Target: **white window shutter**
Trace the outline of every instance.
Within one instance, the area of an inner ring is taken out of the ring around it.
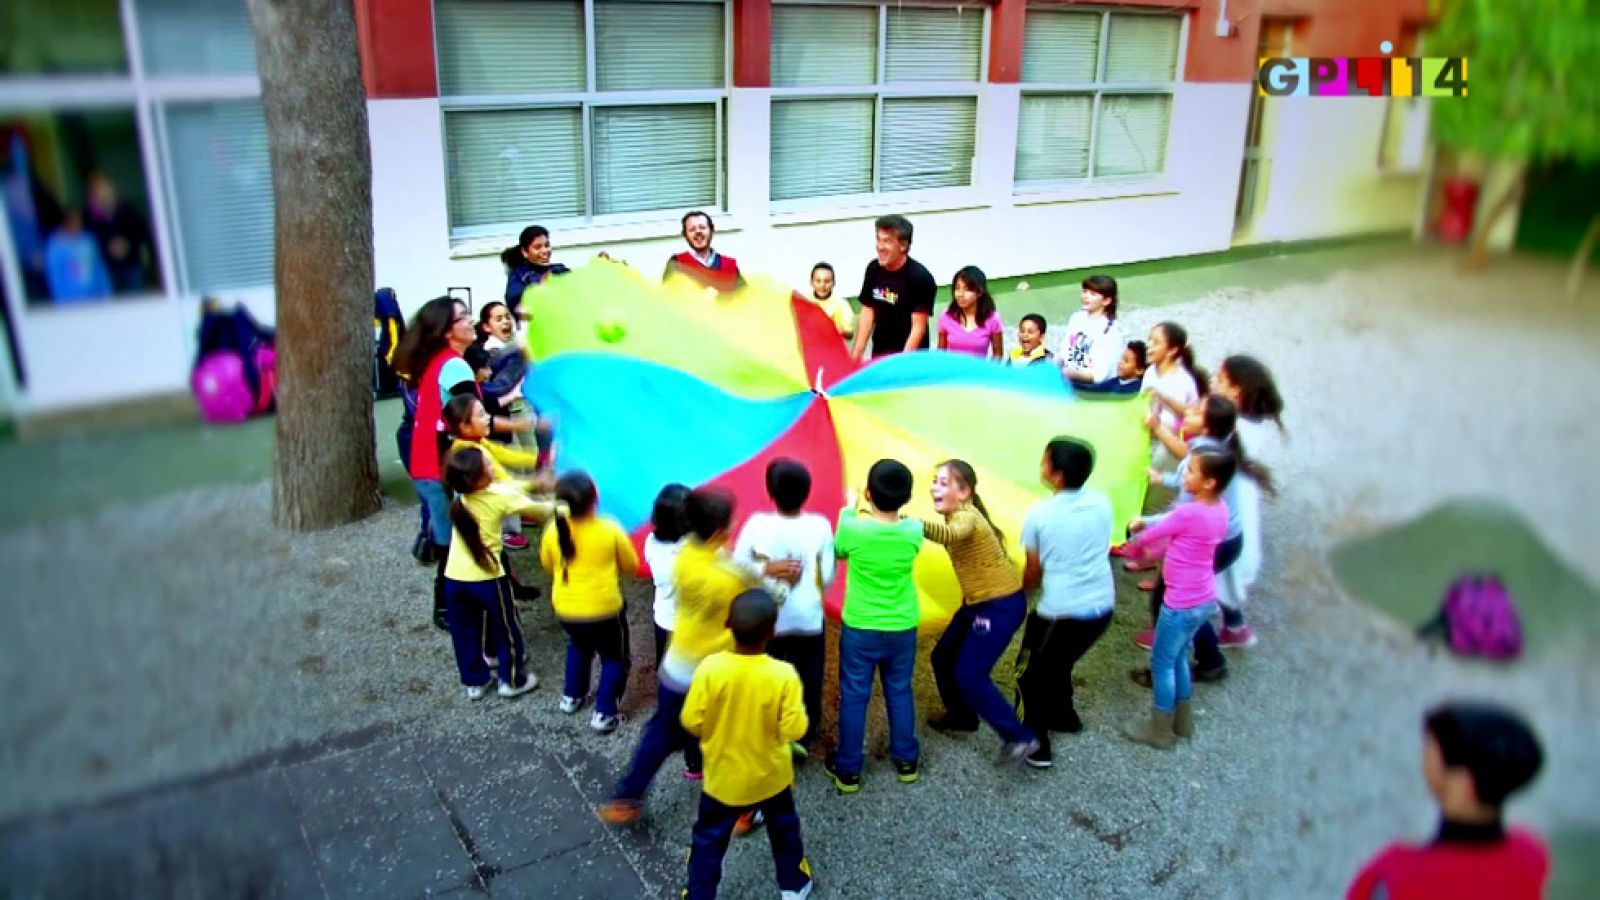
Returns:
[[[884,98],[879,159],[880,167],[879,190],[885,192],[970,185],[974,145],[977,100],[972,97],[940,97],[936,98]]]
[[[271,171],[264,114],[259,100],[169,104],[163,109],[171,160],[175,209],[188,290],[202,294],[269,285],[274,281],[274,210]]]
[[[885,81],[889,83],[920,82],[977,82],[980,77],[984,8],[981,3],[969,7],[947,8],[921,8],[890,5],[887,14]]]
[[[772,107],[772,153],[771,200],[779,201],[810,197],[872,192],[873,127],[874,101],[871,97],[842,99],[775,100]]]
[[[1102,97],[1097,134],[1094,173],[1098,177],[1152,175],[1163,172],[1167,142],[1171,97],[1165,94],[1121,95],[1106,94]]]
[[[136,12],[145,72],[154,75],[195,74],[255,74],[257,68],[253,33],[244,0],[137,0]]]
[[[866,85],[875,83],[877,78],[877,40],[878,10],[872,7],[778,5],[772,7],[771,79],[774,87]]]
[[[686,89],[718,89],[726,86],[725,53],[725,7],[722,3],[672,2],[617,2],[595,0],[596,90],[603,91]]]
[[[1093,101],[1092,94],[1024,96],[1021,104],[1015,176],[1018,185],[1036,185],[1084,178],[1088,175]]]
[[[1104,80],[1110,83],[1146,82],[1165,83],[1175,80],[1182,19],[1174,15],[1111,14],[1107,45],[1107,55]]]
[[[460,228],[579,216],[585,213],[581,111],[576,107],[445,112],[445,124],[450,216],[452,227]]]
[[[572,92],[584,91],[586,84],[585,42],[582,3],[568,0],[440,0],[435,5],[438,65],[441,93],[446,96]]]
[[[687,104],[683,105],[598,107],[593,110],[593,167],[595,215],[644,211],[716,206],[718,188],[716,110],[712,104]]]
[[[1099,12],[1075,12],[1035,9],[1031,8],[1026,12],[1022,80],[1035,83],[1088,83],[1096,80],[1102,16]]]

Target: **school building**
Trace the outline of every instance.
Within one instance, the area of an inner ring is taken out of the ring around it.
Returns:
[[[718,250],[800,287],[816,260],[832,261],[848,294],[872,253],[872,219],[889,211],[909,215],[917,229],[912,253],[942,279],[969,263],[996,277],[1209,252],[1240,244],[1412,229],[1420,217],[1428,164],[1425,103],[1404,98],[1257,98],[1252,82],[1258,55],[1343,56],[1415,53],[1425,0],[1125,0],[1118,2],[775,0],[355,0],[370,125],[377,286],[394,286],[406,311],[451,287],[471,287],[477,303],[502,295],[500,253],[528,223],[552,229],[558,261],[579,266],[602,249],[651,273],[680,248],[679,216],[695,207],[716,215]],[[0,221],[6,342],[0,345],[0,416],[21,416],[186,389],[202,296],[246,302],[267,323],[273,319],[272,195],[259,83],[244,0],[10,0],[0,8],[0,167],[7,213]]]

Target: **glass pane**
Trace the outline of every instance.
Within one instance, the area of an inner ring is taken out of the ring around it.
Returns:
[[[717,206],[716,115],[713,104],[693,105],[600,107],[593,108],[594,197],[595,215],[654,210],[679,210],[690,207],[713,207]]]
[[[1024,96],[1021,105],[1015,175],[1018,184],[1037,184],[1085,178],[1089,170],[1089,149],[1093,103],[1093,95],[1059,95],[1055,96]]]
[[[437,52],[441,93],[448,96],[584,91],[586,87],[583,3],[570,0],[441,0],[436,4]]]
[[[576,107],[538,109],[448,112],[445,117],[447,181],[452,228],[520,223],[537,220],[581,216],[585,214],[581,110]]]
[[[137,125],[131,109],[87,112],[62,111],[0,115],[0,162],[9,227],[30,303],[60,306],[118,296],[160,291],[161,285]]]
[[[244,0],[137,0],[136,12],[145,69],[150,74],[254,74],[257,68],[253,32]]]
[[[129,69],[122,33],[117,0],[3,0],[0,4],[0,73],[13,75],[123,73]]]
[[[964,7],[937,9],[891,6],[887,12],[885,82],[979,81],[982,52],[983,8],[982,4]]]
[[[776,5],[772,9],[771,75],[774,87],[875,84],[877,80],[878,12],[877,7],[841,7]]]
[[[596,81],[598,91],[722,88],[726,85],[724,24],[726,15],[724,4],[677,2],[614,2],[595,0]]]
[[[771,199],[776,201],[819,196],[864,193],[872,192],[872,152],[874,99],[869,98],[851,99],[789,100],[775,101],[772,108]]]
[[[1102,13],[1094,12],[1066,12],[1029,9],[1026,14],[1022,78],[1023,82],[1090,83],[1096,78]]]
[[[1175,79],[1181,19],[1173,16],[1141,14],[1112,14],[1109,25],[1105,81],[1114,83],[1125,82],[1169,82]]]
[[[884,99],[880,151],[880,192],[969,185],[971,181],[971,167],[975,145],[976,97]]]
[[[264,114],[259,100],[172,104],[165,111],[177,219],[175,229],[179,237],[188,291],[202,294],[269,285],[274,281],[274,206],[270,160]]]
[[[1158,174],[1163,171],[1167,140],[1171,99],[1167,94],[1155,95],[1106,95],[1102,97],[1096,143],[1095,176],[1122,176]]]

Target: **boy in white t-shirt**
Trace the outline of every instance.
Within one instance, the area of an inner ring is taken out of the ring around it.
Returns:
[[[773,584],[777,597],[788,591],[779,609],[775,635],[768,648],[769,654],[794,666],[802,679],[804,704],[809,723],[805,736],[793,747],[797,757],[807,757],[820,720],[821,690],[825,652],[822,596],[835,577],[836,565],[831,523],[822,515],[802,511],[811,491],[811,474],[802,462],[781,457],[770,462],[766,471],[766,489],[778,511],[755,513],[746,521],[732,553],[737,562],[755,566],[781,560],[796,560],[803,566],[797,584]]]

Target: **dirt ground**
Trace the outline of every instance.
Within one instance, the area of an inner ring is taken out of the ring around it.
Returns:
[[[1511,259],[1469,278],[1443,253],[1418,253],[1302,285],[1227,288],[1153,311],[1125,292],[1123,314],[1132,332],[1169,318],[1185,324],[1208,367],[1230,352],[1251,351],[1274,369],[1288,402],[1289,445],[1278,474],[1283,493],[1267,512],[1267,565],[1249,611],[1263,642],[1235,657],[1233,678],[1199,690],[1199,738],[1167,753],[1127,745],[1115,729],[1149,700],[1123,673],[1141,660],[1129,637],[1143,622],[1144,597],[1121,575],[1117,621],[1079,668],[1079,705],[1090,730],[1057,741],[1055,770],[1035,772],[995,767],[990,733],[956,740],[925,734],[926,778],[911,788],[895,784],[885,761],[870,762],[863,793],[839,799],[814,769],[801,773],[798,791],[809,849],[826,895],[859,897],[960,892],[976,896],[1327,896],[1341,889],[1362,860],[1393,836],[1425,837],[1434,819],[1418,770],[1420,713],[1442,697],[1472,695],[1507,700],[1530,716],[1547,744],[1548,768],[1511,814],[1558,839],[1558,875],[1573,879],[1572,860],[1600,830],[1600,776],[1591,763],[1600,735],[1600,670],[1592,640],[1579,639],[1506,669],[1461,663],[1416,645],[1403,626],[1340,594],[1325,559],[1334,542],[1407,521],[1450,497],[1488,495],[1520,511],[1561,558],[1600,583],[1600,493],[1590,472],[1600,421],[1587,407],[1600,393],[1600,291],[1563,301],[1560,267]],[[654,698],[647,665],[638,666],[625,707],[634,719],[616,735],[598,738],[554,709],[563,643],[546,604],[525,610],[534,662],[548,686],[519,702],[469,705],[460,698],[446,642],[425,622],[429,573],[406,555],[416,510],[393,505],[365,523],[295,538],[269,528],[267,485],[215,486],[110,506],[0,532],[1,608],[10,624],[0,679],[8,701],[0,733],[0,820],[16,819],[232,764],[256,754],[380,723],[469,739],[506,717],[525,717],[555,744],[584,742],[622,766]],[[686,844],[695,789],[671,776],[650,796],[646,833],[659,843]],[[727,864],[727,896],[769,891],[770,865],[760,841],[738,846]],[[648,656],[648,600],[641,587],[630,593],[640,659]],[[937,705],[923,670],[918,702]]]

